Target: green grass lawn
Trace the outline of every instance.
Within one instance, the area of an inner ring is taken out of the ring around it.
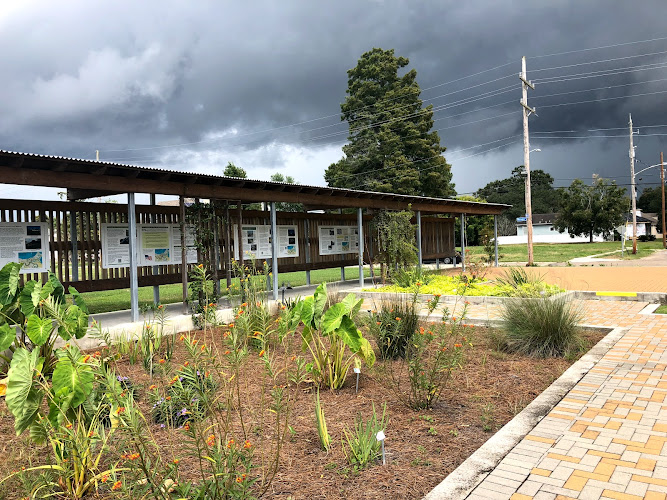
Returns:
[[[594,243],[581,243],[551,244],[537,243],[533,245],[535,262],[566,262],[574,258],[610,252],[621,249],[621,242],[596,242]],[[499,245],[499,261],[504,262],[527,262],[527,247],[524,243],[520,245]],[[655,250],[663,248],[661,240],[651,242],[638,242],[638,251],[636,255],[626,254],[624,258],[639,258],[648,256]],[[484,249],[481,245],[474,247],[468,247],[473,255],[483,255]],[[620,258],[620,252],[609,257]],[[632,246],[630,241],[629,248],[631,252]]]
[[[130,289],[120,289],[116,290],[82,293],[91,313],[99,313],[130,309]],[[164,285],[160,286],[160,300],[162,304],[182,302],[182,284]],[[340,268],[316,270],[311,271],[311,284],[340,281],[341,277]],[[302,272],[279,273],[279,285],[289,283],[292,287],[306,285],[306,272]],[[153,287],[139,287],[139,306],[153,304]],[[346,280],[356,280],[359,276],[358,267],[346,267]],[[364,276],[369,277],[370,273],[369,269],[365,269]],[[221,282],[222,287],[227,286],[224,278]],[[234,280],[238,285],[238,278]]]
[[[667,314],[667,305],[662,305],[656,309],[655,313],[662,314]]]

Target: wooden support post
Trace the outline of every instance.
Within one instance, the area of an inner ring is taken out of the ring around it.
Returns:
[[[461,259],[462,271],[465,272],[465,214],[461,213],[460,216],[460,221],[461,227],[460,231],[461,243]]]
[[[187,282],[188,277],[187,274],[187,258],[186,235],[185,212],[185,199],[183,195],[179,196],[180,218],[181,240],[181,271],[182,289],[183,309],[183,313],[187,314],[188,285]]]
[[[213,255],[214,259],[213,272],[214,283],[216,294],[220,296],[220,286],[221,286],[219,273],[221,260],[220,244],[218,216],[217,215],[217,207],[214,200],[210,200],[211,207],[213,212],[212,222],[213,226],[213,236],[214,242]]]
[[[276,202],[270,202],[271,226],[271,239],[272,261],[273,287],[273,300],[278,300],[278,246],[277,242],[278,240],[277,227]]]
[[[231,221],[229,209],[229,202],[226,202],[225,207],[225,234],[226,256],[226,280],[227,288],[231,288],[232,278],[232,271],[233,247],[231,243]]]
[[[154,304],[160,304],[160,289],[159,285],[153,285],[153,294]],[[156,194],[150,194],[150,202],[151,206],[156,206]],[[152,275],[159,275],[159,266],[152,266]],[[156,214],[151,214],[150,219],[151,223],[157,222],[156,218]]]
[[[364,249],[363,226],[363,208],[358,208],[358,247],[359,269],[359,285],[362,289],[364,286],[364,268],[363,257]]]
[[[136,323],[139,319],[138,288],[137,250],[137,246],[135,193],[128,193],[128,232],[129,254],[130,293],[131,305],[131,321]]]
[[[416,213],[416,221],[417,225],[416,234],[417,245],[418,261],[418,267],[421,268],[423,263],[422,244],[422,234],[421,215],[421,211],[417,210]]]
[[[497,215],[494,215],[494,263],[495,267],[499,267],[498,252],[498,232]]]
[[[71,238],[72,254],[71,262],[72,268],[72,281],[79,281],[79,269],[78,246],[77,216],[76,211],[72,210],[70,212],[70,234]]]
[[[307,264],[311,264],[311,256],[310,233],[310,223],[309,219],[304,219],[304,236],[306,244],[305,249],[306,254],[305,255],[305,259]],[[308,269],[305,271],[306,275],[306,285],[311,285],[311,277],[310,270]]]

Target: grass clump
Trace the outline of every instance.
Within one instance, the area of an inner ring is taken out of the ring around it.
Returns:
[[[370,332],[376,339],[381,359],[396,359],[405,357],[407,347],[416,331],[419,325],[419,318],[413,297],[408,298],[397,294],[394,299],[383,302],[378,311],[373,311],[370,323]]]
[[[505,303],[502,309],[502,343],[505,350],[536,357],[560,357],[580,349],[583,345],[579,324],[584,318],[582,309],[564,297],[541,297],[532,299],[520,300],[512,300]]]

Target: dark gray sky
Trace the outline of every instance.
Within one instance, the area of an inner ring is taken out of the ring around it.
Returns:
[[[667,37],[664,0],[621,1],[617,0],[541,0],[536,2],[486,0],[452,1],[416,0],[256,1],[249,2],[160,0],[96,2],[84,0],[0,2],[0,67],[0,149],[91,158],[99,148],[101,159],[165,168],[220,173],[229,160],[246,169],[250,177],[266,179],[277,171],[308,184],[323,184],[324,168],[341,157],[348,125],[338,118],[347,83],[346,71],[355,65],[360,55],[374,47],[393,48],[416,68],[424,102],[436,106],[434,118],[460,193],[473,191],[494,179],[506,177],[522,161],[519,72],[521,55],[527,55],[529,78],[537,82],[528,102],[537,107],[538,117],[531,117],[531,147],[543,150],[531,156],[532,167],[546,169],[564,186],[576,177],[589,178],[594,172],[629,184],[627,124],[630,111],[641,136],[636,140],[638,157],[646,165],[657,163],[667,130],[667,118]],[[658,182],[658,168],[643,175],[643,183]],[[17,190],[1,185],[0,196],[17,196]],[[604,138],[570,139],[592,135],[621,136]]]

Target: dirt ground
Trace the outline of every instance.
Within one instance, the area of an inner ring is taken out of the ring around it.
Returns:
[[[355,394],[354,376],[351,372],[343,389],[336,391],[323,390],[320,395],[333,445],[328,454],[320,449],[316,430],[312,389],[300,390],[290,422],[292,428],[280,456],[281,467],[265,497],[289,499],[420,498],[441,481],[499,429],[556,379],[572,362],[562,359],[536,359],[494,351],[490,346],[489,331],[483,328],[476,328],[465,364],[456,374],[434,409],[416,412],[405,407],[382,382],[383,378],[375,369],[361,374],[359,393]],[[386,402],[388,421],[385,431],[386,437],[387,465],[375,464],[357,472],[347,464],[341,442],[344,427],[352,427],[357,413],[369,418],[373,402],[378,412]],[[50,450],[29,444],[27,436],[15,437],[12,419],[3,398],[0,402],[0,452],[4,457],[0,466],[0,477],[34,463],[42,463]],[[151,407],[142,388],[152,383],[140,364],[132,365],[125,359],[117,363],[117,374],[129,377],[138,389],[139,406],[148,414]],[[179,431],[153,425],[152,429],[166,455],[180,456]],[[0,487],[0,498],[17,498],[26,492],[13,480]],[[185,359],[183,345],[178,343],[172,363],[176,366]],[[586,332],[588,342],[591,346],[603,336],[603,332]],[[259,369],[259,362],[255,357],[246,368],[249,381],[254,369]],[[251,392],[257,389],[250,382],[247,389]]]

